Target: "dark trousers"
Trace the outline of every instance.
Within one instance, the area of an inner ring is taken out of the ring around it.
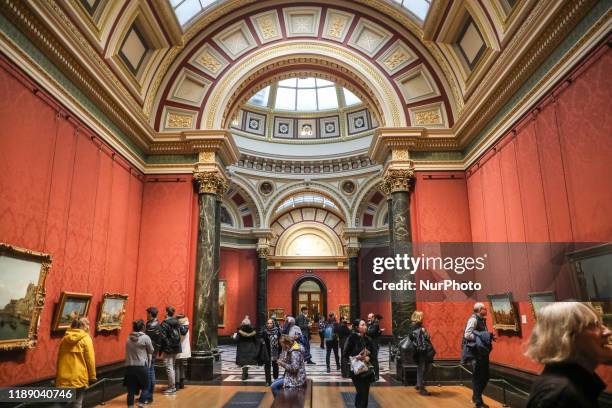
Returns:
[[[376,340],[373,341],[374,345],[374,352],[372,356],[370,361],[373,367],[375,374],[375,380],[378,381],[379,379],[379,369],[378,352],[380,347],[377,342]]]
[[[135,395],[136,395],[140,392],[140,388],[136,385],[135,384],[131,384],[127,386],[127,405],[130,406],[134,406]]]
[[[340,368],[340,361],[338,351],[338,341],[336,340],[327,340],[325,341],[326,351],[326,363],[328,370],[330,367],[330,360],[331,352],[333,351],[337,368]]]
[[[358,376],[352,376],[352,381],[357,393],[355,399],[355,408],[367,408],[368,404],[370,385],[369,378],[361,378]]]
[[[475,404],[483,404],[482,395],[490,377],[489,370],[489,358],[481,358],[472,360],[473,377],[472,378],[473,395],[472,399]]]
[[[268,360],[264,365],[265,376],[267,384],[268,383],[272,383],[272,377],[275,381],[278,378],[279,374],[279,367],[276,361],[272,361]]]
[[[323,331],[319,331],[320,341],[320,347],[322,348],[326,347],[324,345],[325,340],[324,339],[324,333]]]
[[[147,369],[148,377],[149,381],[147,389],[142,391],[139,400],[141,402],[149,401],[153,401],[153,397],[156,378],[155,380],[155,354],[154,354],[150,365]]]

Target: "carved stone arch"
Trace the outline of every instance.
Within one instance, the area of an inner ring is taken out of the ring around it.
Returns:
[[[370,195],[373,189],[376,189],[381,180],[381,174],[378,172],[369,177],[360,187],[356,196],[354,200],[353,205],[351,209],[351,223],[358,227],[361,223],[359,221],[359,217],[363,209],[364,204],[364,200],[366,196]]]
[[[375,107],[379,107],[381,126],[394,127],[407,126],[408,122],[399,96],[380,68],[364,57],[340,44],[335,44],[314,40],[293,40],[272,44],[258,49],[240,64],[235,64],[226,71],[211,91],[202,115],[199,129],[226,129],[231,119],[231,111],[235,111],[242,100],[246,100],[250,88],[272,71],[281,68],[286,70],[288,64],[308,63],[312,65],[327,65],[331,70],[343,75],[352,74],[356,85],[358,79],[373,97]],[[232,93],[227,92],[228,88],[236,90]]]
[[[248,197],[249,202],[252,207],[252,211],[254,223],[253,223],[255,227],[259,227],[263,225],[264,205],[259,194],[258,194],[254,188],[244,176],[237,174],[232,174],[231,177],[230,187],[234,186],[243,193],[245,198]]]
[[[260,226],[260,217],[256,203],[251,194],[238,183],[236,181],[232,181],[224,197],[224,202],[232,208],[235,215],[238,217],[239,223],[240,224],[234,227],[248,228],[255,228]]]
[[[355,215],[355,221],[358,226],[367,228],[372,227],[381,227],[385,224],[383,223],[384,214],[387,210],[387,200],[378,189],[378,185],[380,182],[380,176],[372,179],[364,189],[362,194],[359,198],[360,200],[359,204],[356,208]]]
[[[266,226],[271,224],[272,219],[276,216],[275,213],[276,208],[285,200],[296,194],[303,193],[319,193],[332,201],[338,208],[339,215],[345,222],[349,222],[349,205],[344,198],[340,197],[337,191],[327,185],[315,182],[307,182],[302,181],[287,185],[275,192],[268,202],[262,225]]]

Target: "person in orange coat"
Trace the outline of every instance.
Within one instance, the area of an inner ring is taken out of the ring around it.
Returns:
[[[84,317],[73,320],[70,328],[66,332],[60,344],[57,363],[56,387],[65,388],[76,388],[76,399],[73,404],[73,407],[78,408],[82,407],[84,391],[87,386],[96,381],[96,371],[94,350],[92,340],[89,334],[89,320]]]

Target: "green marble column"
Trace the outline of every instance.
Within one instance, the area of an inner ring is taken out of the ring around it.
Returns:
[[[360,285],[358,267],[358,258],[359,248],[354,248],[350,247],[347,249],[348,255],[349,277],[349,305],[350,315],[349,317],[351,322],[361,317],[360,310]]]
[[[192,358],[190,379],[194,381],[204,381],[211,380],[220,369],[218,347],[217,329],[218,323],[218,302],[220,255],[220,203],[219,199],[225,190],[226,186],[224,178],[216,171],[195,173],[194,178],[198,184],[199,196],[198,195],[199,211],[194,295],[194,312],[192,328]]]
[[[268,264],[267,260],[268,252],[268,247],[258,248],[258,256],[257,289],[256,312],[256,323],[257,327],[264,327],[267,320],[267,275]]]
[[[410,189],[412,185],[413,170],[402,169],[398,170],[389,169],[385,174],[381,188],[389,198],[389,228],[390,256],[394,257],[407,255],[412,256],[412,244],[410,210]],[[411,316],[416,307],[416,291],[394,291],[391,296],[392,312],[392,328],[395,343],[408,334]],[[405,269],[395,269],[393,273],[393,282],[399,282],[403,280],[414,281],[414,275]]]

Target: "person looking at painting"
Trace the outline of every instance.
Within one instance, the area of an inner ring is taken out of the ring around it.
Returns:
[[[423,324],[424,313],[416,309],[411,316],[410,339],[415,346],[414,360],[417,365],[417,382],[416,389],[419,391],[420,395],[429,396],[430,394],[426,389],[424,384],[426,376],[432,365],[435,352],[430,336]]]
[[[190,337],[189,328],[189,319],[184,315],[179,315],[177,318],[179,323],[179,327],[181,346],[181,352],[177,354],[176,359],[175,371],[176,375],[175,381],[176,381],[175,387],[177,390],[185,388],[184,384],[186,379],[186,374],[187,362],[191,355]]]
[[[609,344],[609,339],[612,334],[611,330],[605,326],[593,308],[580,302],[556,302],[546,306],[539,311],[537,322],[531,334],[526,355],[535,361],[544,365],[544,369],[540,377],[535,381],[527,404],[527,408],[591,408],[598,407],[598,398],[607,386],[594,371],[599,364],[612,364],[612,348]]]
[[[72,321],[70,328],[66,330],[64,337],[60,343],[57,364],[57,370],[55,386],[61,388],[76,388],[76,400],[72,403],[72,407],[77,408],[81,408],[83,404],[84,391],[88,386],[96,381],[96,370],[94,349],[92,340],[89,334],[90,321],[85,317],[81,317]]]
[[[151,340],[154,350],[152,355],[150,364],[147,366],[148,380],[148,388],[142,392],[139,399],[139,403],[146,405],[152,403],[156,379],[155,378],[155,368],[156,358],[161,351],[162,343],[162,336],[160,323],[157,318],[158,314],[158,310],[157,307],[152,306],[146,309],[147,319],[145,333]]]
[[[126,344],[126,358],[125,362],[126,368],[124,379],[124,384],[127,388],[127,403],[128,407],[133,407],[136,393],[143,392],[149,388],[149,378],[147,369],[151,364],[152,356],[154,352],[154,348],[150,337],[144,333],[145,328],[145,324],[143,320],[137,320],[133,322],[133,331],[128,337]],[[139,402],[139,406],[144,404]]]
[[[472,383],[473,393],[472,400],[477,408],[489,406],[483,402],[482,395],[490,377],[489,370],[489,355],[492,349],[492,341],[494,341],[494,334],[488,331],[486,320],[487,310],[483,303],[478,302],[473,305],[473,313],[468,320],[466,324],[462,341],[462,351],[461,364],[471,363],[472,371]]]
[[[175,310],[172,306],[166,306],[166,319],[161,323],[162,343],[161,352],[162,350],[168,381],[168,388],[161,393],[165,395],[175,395],[176,391],[175,363],[177,354],[182,351],[180,333],[180,326],[177,318],[175,316],[174,318]]]

